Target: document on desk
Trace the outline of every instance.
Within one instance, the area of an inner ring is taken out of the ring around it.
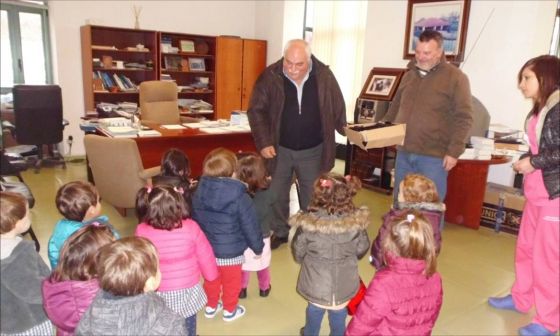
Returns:
[[[138,132],[138,136],[141,137],[148,137],[157,136],[161,136],[161,133],[155,130],[141,130],[139,131]]]
[[[183,125],[179,124],[168,124],[166,125],[161,125],[162,128],[173,130],[178,130],[186,128]]]

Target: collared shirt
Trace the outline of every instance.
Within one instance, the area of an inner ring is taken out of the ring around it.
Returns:
[[[301,114],[301,103],[303,92],[303,88],[306,82],[307,81],[312,70],[312,63],[310,60],[309,64],[309,68],[307,73],[303,79],[302,80],[301,84],[299,85],[293,80],[288,76],[284,69],[283,68],[283,73],[285,77],[289,79],[296,87],[297,91],[298,102],[299,108],[299,114]]]
[[[436,70],[441,63],[441,61],[440,61],[430,69],[429,70],[425,70],[420,68],[416,65],[415,64],[416,71],[417,69],[419,75],[423,78],[424,77],[429,73]]]

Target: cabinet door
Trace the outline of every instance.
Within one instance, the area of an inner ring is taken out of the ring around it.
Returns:
[[[229,119],[231,111],[241,109],[241,86],[243,47],[243,40],[235,37],[223,37],[221,36],[216,38],[216,114],[216,119]]]
[[[258,77],[265,68],[266,66],[266,60],[267,42],[263,40],[251,40],[245,39],[243,42],[243,66],[242,81],[241,104],[241,110],[247,110],[254,85]]]

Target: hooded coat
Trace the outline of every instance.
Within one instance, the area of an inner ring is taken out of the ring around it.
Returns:
[[[291,217],[289,223],[298,228],[292,242],[292,252],[296,262],[302,264],[298,279],[297,292],[310,302],[324,306],[337,306],[348,302],[356,293],[359,287],[358,261],[366,253],[370,243],[366,230],[369,223],[369,210],[363,207],[346,216],[329,215],[324,211],[305,213],[301,212]]]

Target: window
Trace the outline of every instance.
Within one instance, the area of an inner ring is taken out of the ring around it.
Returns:
[[[45,84],[52,83],[52,72],[50,58],[50,49],[48,25],[48,15],[47,6],[42,1],[3,1],[0,6],[0,46],[1,50],[0,67],[1,72],[0,85],[3,91],[17,84]]]
[[[555,55],[560,58],[560,50],[559,46],[560,42],[560,1],[558,1],[557,6],[556,15],[554,24],[553,33],[551,41],[551,45],[549,54],[554,55]]]

